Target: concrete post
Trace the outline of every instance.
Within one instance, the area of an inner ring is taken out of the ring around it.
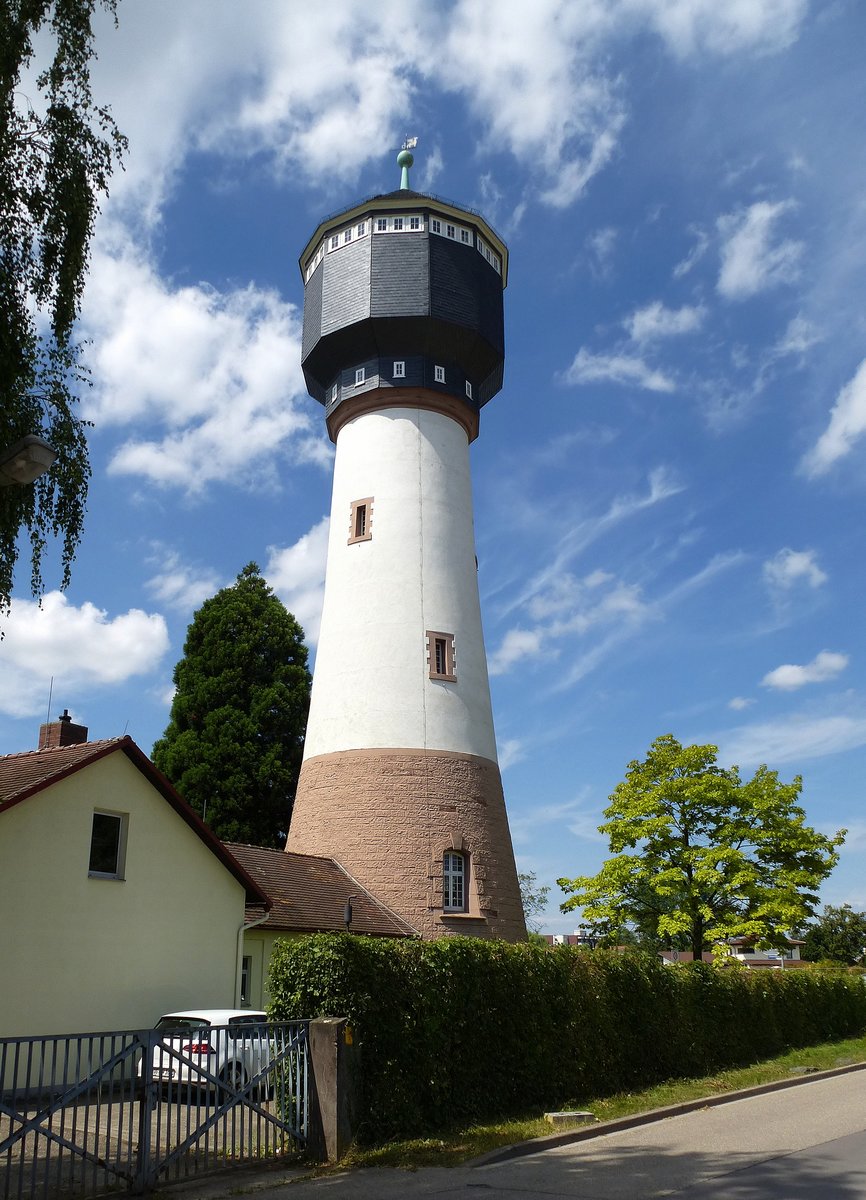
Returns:
[[[348,1151],[353,1141],[355,1121],[355,1103],[357,1059],[351,1026],[345,1018],[321,1018],[312,1020],[309,1027],[310,1079],[310,1103],[307,1151],[313,1161],[339,1161]]]

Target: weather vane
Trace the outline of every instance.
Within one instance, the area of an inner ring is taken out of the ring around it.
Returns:
[[[400,190],[409,190],[409,168],[414,164],[414,157],[411,152],[417,145],[418,141],[418,137],[411,137],[407,136],[402,143],[402,147],[397,156],[397,163],[401,168],[401,177]]]

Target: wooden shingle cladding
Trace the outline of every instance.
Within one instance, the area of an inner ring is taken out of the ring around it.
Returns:
[[[356,371],[364,369],[363,389],[393,386],[393,359],[406,360],[406,382],[414,386],[442,388],[477,412],[502,387],[504,355],[503,291],[507,268],[507,248],[481,217],[431,197],[402,191],[372,199],[321,224],[301,259],[302,274],[306,275],[302,363],[308,391],[331,413],[343,401],[357,395]],[[395,210],[418,214],[419,229],[411,229],[408,215],[400,232],[376,232],[376,214],[387,213],[389,222]],[[368,232],[347,242],[330,231],[348,228],[359,219]],[[431,231],[434,219],[457,234],[451,238]],[[319,248],[333,237],[336,247],[320,255]],[[444,368],[445,381],[435,379],[436,366]],[[458,225],[441,220],[450,215]]]
[[[369,893],[333,859],[227,842],[228,850],[268,895],[272,905],[263,929],[277,932],[324,932],[344,930],[344,913],[347,900],[352,897],[352,932],[377,936],[400,937],[418,936],[417,931]],[[249,915],[254,919],[256,911],[250,910]]]

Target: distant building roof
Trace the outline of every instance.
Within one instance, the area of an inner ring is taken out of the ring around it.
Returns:
[[[272,905],[264,928],[271,930],[307,932],[331,931],[344,929],[344,911],[347,900],[352,895],[352,932],[382,936],[405,937],[418,936],[418,932],[370,894],[333,859],[228,842],[226,847],[271,899]]]
[[[128,735],[118,738],[80,743],[0,756],[0,815],[36,794],[113,753],[121,752],[126,756],[244,888],[248,904],[269,908],[269,897],[179,794],[165,777]]]

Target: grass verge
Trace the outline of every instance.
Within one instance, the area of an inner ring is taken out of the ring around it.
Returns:
[[[866,1060],[866,1040],[866,1036],[799,1049],[746,1067],[721,1071],[706,1078],[670,1080],[640,1092],[624,1093],[602,1098],[577,1097],[562,1108],[591,1111],[599,1121],[605,1121],[695,1099],[714,1096],[791,1077],[804,1070],[819,1071]],[[517,1119],[442,1131],[431,1137],[392,1142],[378,1147],[357,1148],[340,1164],[341,1168],[387,1166],[411,1170],[426,1166],[453,1166],[500,1147],[553,1133],[553,1128],[537,1110]]]

